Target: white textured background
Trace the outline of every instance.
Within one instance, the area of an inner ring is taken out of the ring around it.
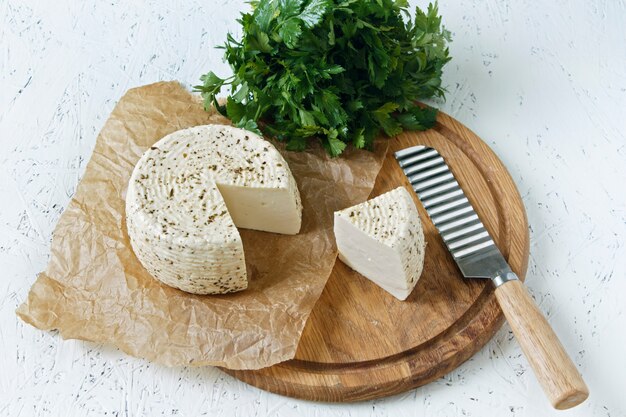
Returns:
[[[557,414],[548,405],[507,325],[480,353],[451,374],[427,386],[388,399],[349,405],[320,404],[288,399],[252,388],[212,368],[167,369],[130,357],[106,346],[60,339],[57,334],[38,331],[18,320],[13,311],[24,299],[36,273],[46,267],[52,229],[71,196],[90,156],[97,134],[117,100],[128,88],[160,80],[177,79],[191,85],[209,68],[224,76],[229,70],[213,46],[223,42],[227,30],[237,31],[235,19],[245,5],[238,1],[75,1],[0,0],[0,416],[96,415],[145,416],[171,415],[304,416],[539,416]],[[447,68],[448,101],[438,105],[481,135],[508,166],[524,198],[531,227],[531,256],[527,283],[540,306],[581,369],[592,391],[587,403],[560,416],[626,416],[626,320],[624,316],[626,285],[626,8],[624,0],[586,1],[440,1],[445,23],[455,36],[451,49],[454,60]]]

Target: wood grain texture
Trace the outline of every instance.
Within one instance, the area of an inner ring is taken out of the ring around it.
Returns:
[[[551,327],[528,293],[523,283],[516,280],[505,283],[495,290],[496,297],[523,351],[544,391],[555,408],[562,410],[571,408],[585,401],[589,395],[589,391],[579,372]]]
[[[414,196],[423,224],[427,244],[424,271],[415,289],[406,301],[399,301],[339,261],[335,265],[328,282],[307,323],[294,360],[256,371],[225,371],[239,379],[262,389],[289,396],[312,400],[345,402],[370,399],[396,394],[427,383],[447,373],[469,358],[489,340],[502,324],[503,317],[497,303],[491,283],[487,280],[465,280],[462,276],[420,203]],[[471,131],[447,115],[440,113],[436,127],[426,132],[406,132],[390,140],[390,149],[371,196],[375,196],[401,185],[411,188],[393,156],[394,151],[418,144],[435,147],[444,157],[514,271],[523,279],[528,261],[529,241],[526,215],[518,192],[508,172],[493,152]]]

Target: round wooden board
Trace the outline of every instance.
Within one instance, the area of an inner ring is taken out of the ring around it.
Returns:
[[[503,317],[495,298],[493,287],[488,280],[464,279],[416,196],[415,201],[421,216],[427,243],[424,271],[413,292],[406,301],[399,301],[339,261],[335,265],[328,282],[305,327],[294,359],[271,367],[253,371],[224,371],[245,382],[275,393],[308,400],[343,402],[366,400],[400,393],[425,384],[451,371],[478,351],[502,325]],[[372,193],[372,197],[402,185],[412,189],[393,156],[394,151],[419,144],[436,148],[444,157],[513,270],[523,279],[526,272],[529,249],[529,239],[526,215],[520,196],[508,172],[491,149],[464,125],[440,112],[436,127],[426,132],[406,132],[390,140],[390,148]]]

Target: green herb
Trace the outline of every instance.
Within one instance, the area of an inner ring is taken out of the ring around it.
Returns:
[[[289,150],[304,150],[309,140],[320,140],[330,155],[337,156],[350,144],[357,148],[371,149],[374,138],[382,132],[389,136],[397,135],[405,129],[422,130],[432,127],[436,116],[436,109],[416,105],[415,100],[445,95],[441,85],[442,68],[449,60],[447,43],[450,39],[449,32],[442,27],[437,5],[430,4],[426,12],[416,8],[414,20],[410,19],[406,0],[262,0],[253,2],[253,13],[243,13],[239,21],[243,30],[243,37],[239,42],[228,33],[225,45],[225,58],[232,68],[234,76],[222,80],[211,71],[200,78],[204,85],[194,87],[203,94],[206,109],[213,105],[237,126],[260,133],[259,127],[266,133],[286,142]],[[215,97],[224,85],[230,85],[231,92],[224,105],[219,105]]]

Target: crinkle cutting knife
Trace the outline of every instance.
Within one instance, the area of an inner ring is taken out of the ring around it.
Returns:
[[[580,374],[551,327],[530,296],[524,285],[511,269],[499,250],[443,158],[435,149],[424,146],[415,146],[395,152],[396,158],[459,268],[465,278],[476,278],[491,279],[495,287],[496,298],[539,382],[554,407],[558,409],[567,409],[582,403],[588,396],[588,389]]]

